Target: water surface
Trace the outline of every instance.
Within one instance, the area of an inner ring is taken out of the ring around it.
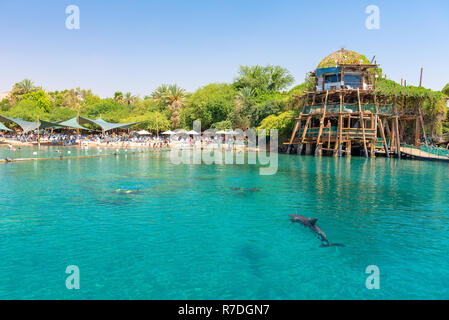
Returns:
[[[0,163],[0,299],[414,299],[449,298],[449,208],[447,203],[449,186],[449,166],[445,163],[382,159],[314,157],[279,155],[279,169],[275,176],[261,176],[256,165],[172,165],[167,152],[126,154],[122,149],[117,157],[14,163]],[[290,213],[319,218],[318,223],[332,242],[343,243],[345,247],[319,248],[320,242],[306,229],[287,220]],[[67,265],[78,265],[81,273],[81,290],[68,290],[65,286]],[[368,290],[365,286],[367,265],[377,265],[380,269],[380,290]],[[97,149],[62,148],[63,152],[97,154]],[[54,155],[56,148],[40,147],[38,157]],[[35,157],[36,148],[20,149],[20,157]],[[0,158],[19,156],[1,146]],[[254,193],[246,189],[259,188]]]

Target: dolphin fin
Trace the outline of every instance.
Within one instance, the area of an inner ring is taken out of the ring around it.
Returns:
[[[312,218],[314,219],[309,219],[309,223],[313,226],[315,225],[318,220],[317,218]]]

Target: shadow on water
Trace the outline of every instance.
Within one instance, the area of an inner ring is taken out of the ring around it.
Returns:
[[[255,298],[258,299],[266,298],[271,299],[281,296],[287,296],[287,293],[280,287],[276,283],[276,279],[267,276],[267,274],[264,270],[269,258],[267,251],[256,245],[247,243],[237,249],[237,255],[247,268],[250,274],[254,277],[253,284],[256,288],[253,293]]]

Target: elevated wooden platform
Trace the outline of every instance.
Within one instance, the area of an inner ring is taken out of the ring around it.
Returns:
[[[439,161],[449,162],[449,157],[445,156],[437,155],[418,149],[409,147],[401,147],[401,153],[405,156],[414,159],[424,160]]]

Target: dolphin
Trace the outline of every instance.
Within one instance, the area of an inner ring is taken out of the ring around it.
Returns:
[[[303,216],[299,215],[290,214],[291,220],[292,223],[296,222],[306,227],[310,228],[313,233],[320,239],[321,243],[320,247],[341,246],[345,246],[341,244],[333,244],[329,243],[329,242],[326,235],[319,226],[315,225],[318,220],[317,218],[309,219]]]

